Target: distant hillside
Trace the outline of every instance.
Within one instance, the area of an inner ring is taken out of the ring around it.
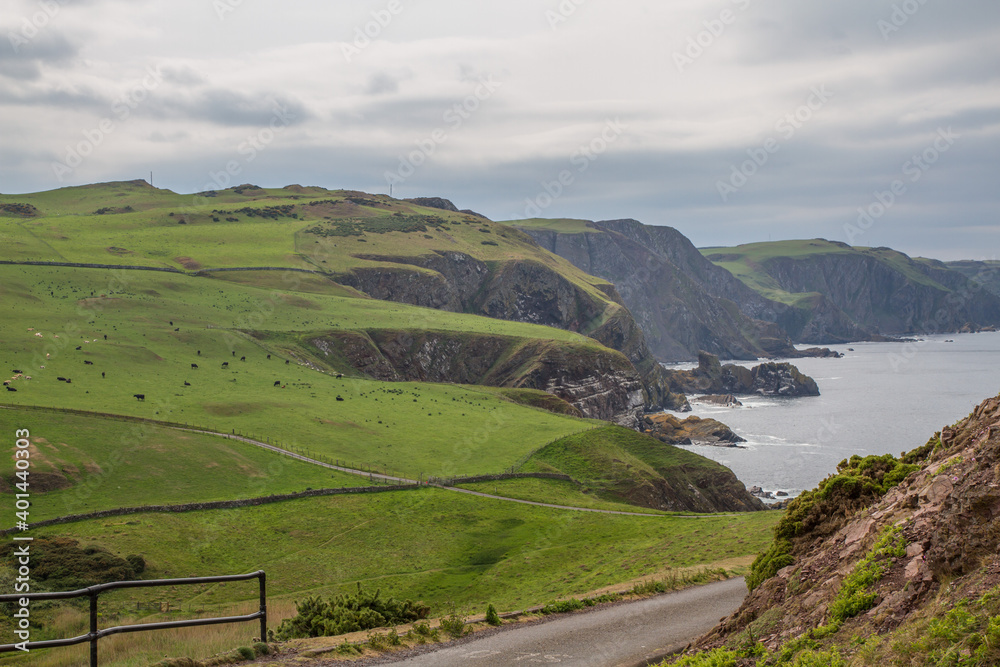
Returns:
[[[877,339],[882,335],[943,333],[1000,326],[1000,297],[976,287],[964,274],[936,261],[912,258],[888,248],[855,248],[842,243],[815,239],[748,244],[732,248],[711,248],[702,250],[706,257],[738,278],[760,295],[792,307],[799,317],[786,317],[783,322],[784,329],[797,341],[822,344],[862,339]]]
[[[995,295],[1000,296],[1000,261],[993,260],[985,261],[978,261],[965,260],[944,263],[948,268],[963,274],[975,284],[981,284],[984,289]]]
[[[673,228],[646,225],[634,220],[592,222],[579,220],[536,220],[514,221],[510,223],[528,234],[543,247],[564,258],[583,271],[612,282],[645,334],[650,349],[663,361],[693,360],[702,349],[724,358],[751,359],[766,356],[792,356],[796,354],[788,337],[777,327],[768,323],[783,322],[790,309],[783,304],[768,300],[704,258],[687,238]]]
[[[740,609],[699,642],[699,654],[680,660],[687,667],[715,665],[932,665],[983,666],[1000,664],[1000,490],[1000,396],[985,401],[967,418],[935,435],[927,444],[898,459],[891,456],[852,457],[816,489],[793,500],[776,528],[771,548],[756,559],[746,580],[751,592]]]

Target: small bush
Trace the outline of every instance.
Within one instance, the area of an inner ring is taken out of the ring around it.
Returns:
[[[136,575],[143,573],[145,570],[147,565],[144,559],[141,555],[132,554],[125,557],[125,559],[132,568]]]
[[[502,624],[502,621],[493,604],[489,604],[486,612],[485,621],[488,624],[492,626],[498,626]]]
[[[454,638],[458,638],[467,633],[465,620],[454,612],[448,616],[442,619],[440,623],[440,628],[449,635]]]
[[[325,602],[320,597],[309,597],[303,603],[297,604],[298,615],[282,622],[275,635],[278,640],[308,637],[331,636],[416,621],[428,617],[429,607],[410,600],[401,601],[393,598],[382,600],[378,589],[374,594],[365,592],[359,583],[356,594],[334,596]]]
[[[585,607],[586,603],[574,598],[567,600],[553,602],[546,605],[540,610],[540,614],[547,615],[557,613],[565,613],[581,609]]]
[[[256,642],[253,646],[255,652],[257,656],[267,655],[270,651],[268,644],[263,642]]]
[[[238,648],[237,651],[241,658],[245,660],[254,660],[257,656],[254,650],[249,647],[244,646]]]

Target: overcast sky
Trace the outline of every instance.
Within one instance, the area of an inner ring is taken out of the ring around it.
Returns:
[[[4,0],[0,29],[0,193],[20,193],[101,181],[154,177],[154,185],[185,193],[248,182],[264,186],[298,184],[381,192],[403,197],[438,195],[499,220],[524,217],[631,218],[677,228],[701,246],[787,238],[821,237],[945,259],[997,257],[1000,248],[1000,3],[995,0],[670,0],[505,0],[501,2],[425,0],[322,1],[222,0]]]

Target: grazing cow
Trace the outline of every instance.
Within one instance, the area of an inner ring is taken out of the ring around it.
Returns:
[[[93,362],[88,360],[86,360],[84,361],[85,365],[93,365]]]
[[[192,369],[197,369],[199,368],[197,364],[192,363],[191,366]]]
[[[65,382],[66,380],[66,378],[59,376],[61,377],[57,377],[57,380]]]
[[[341,402],[345,400],[344,398],[338,395],[337,397],[336,395],[336,401]]]
[[[78,351],[81,350],[82,350],[82,346],[78,346],[74,349]]]
[[[68,384],[70,384],[72,382],[70,378],[68,378],[64,381]]]
[[[243,355],[240,359],[240,361],[244,362],[246,361],[246,357],[244,356]]]
[[[6,386],[11,384],[11,380],[4,380],[2,384]]]
[[[173,326],[174,322],[173,324],[173,321],[169,321],[169,325],[172,326]]]
[[[104,377],[105,379],[105,372],[103,372],[101,374],[103,379]]]
[[[269,360],[271,359],[271,355],[269,353],[267,356],[268,361]]]
[[[288,365],[290,363],[289,360],[285,360],[285,364]]]
[[[18,374],[22,373],[22,371],[17,369],[15,369],[11,372]]]
[[[10,386],[6,386],[7,391],[17,392],[16,391],[18,390],[15,388]]]
[[[345,376],[341,373],[337,373],[336,372],[335,377],[339,379],[344,377]]]
[[[229,363],[230,362],[223,362],[222,364],[222,368],[227,368]]]
[[[233,357],[235,357],[235,351],[233,351],[235,350],[231,351]]]
[[[197,352],[198,357],[199,356],[201,355],[201,351],[199,349]]]
[[[275,381],[273,386],[275,386],[276,387],[281,385],[281,382],[279,381]]]
[[[185,381],[184,382],[184,386],[191,386],[189,382]]]
[[[104,338],[104,340],[107,340],[107,336],[105,333]]]
[[[179,328],[175,328],[174,330],[175,332],[179,332]]]
[[[145,399],[145,395],[143,394],[134,394],[134,397],[137,398],[138,401],[144,401]]]

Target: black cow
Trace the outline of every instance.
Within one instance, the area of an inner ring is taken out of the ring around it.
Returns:
[[[269,360],[271,359],[271,355],[269,353],[267,356],[268,361]]]
[[[230,362],[223,362],[222,364],[222,368],[227,368],[229,363]]]
[[[276,386],[280,386],[281,382],[279,381],[275,381],[273,386],[278,387]]]
[[[85,360],[84,363],[86,365],[93,365],[93,362],[88,360]]]
[[[235,350],[231,351],[233,357],[235,357],[235,351],[233,351]]]
[[[240,359],[240,361],[244,362],[246,361],[246,357],[244,356],[243,355]]]
[[[290,363],[289,360],[285,360],[285,364],[288,365]]]
[[[64,381],[68,384],[70,384],[72,382],[71,379],[68,378]]]
[[[7,391],[17,392],[16,391],[18,390],[15,388],[10,386],[6,386]]]
[[[104,340],[107,340],[107,335],[104,335]]]
[[[175,328],[174,330],[175,332],[179,332],[179,328]]]
[[[136,400],[143,401],[145,400],[145,395],[143,394],[134,394],[134,397],[138,399]]]
[[[105,372],[102,372],[102,378],[105,378]]]
[[[189,382],[185,381],[184,382],[184,386],[191,386]]]
[[[192,369],[197,369],[199,368],[197,364],[192,363],[191,366]]]
[[[341,402],[345,400],[344,398],[338,395],[337,397],[336,395],[336,401]]]
[[[81,350],[82,350],[82,346],[78,346],[74,349],[78,351]]]
[[[172,326],[173,326],[174,322],[173,324],[173,321],[169,321],[169,325]]]
[[[11,372],[18,374],[23,372],[20,370],[15,369]]]
[[[59,376],[61,377],[57,377],[57,380],[65,382],[66,380],[66,378]]]
[[[199,349],[197,352],[198,357],[199,356],[201,355],[201,351]]]

